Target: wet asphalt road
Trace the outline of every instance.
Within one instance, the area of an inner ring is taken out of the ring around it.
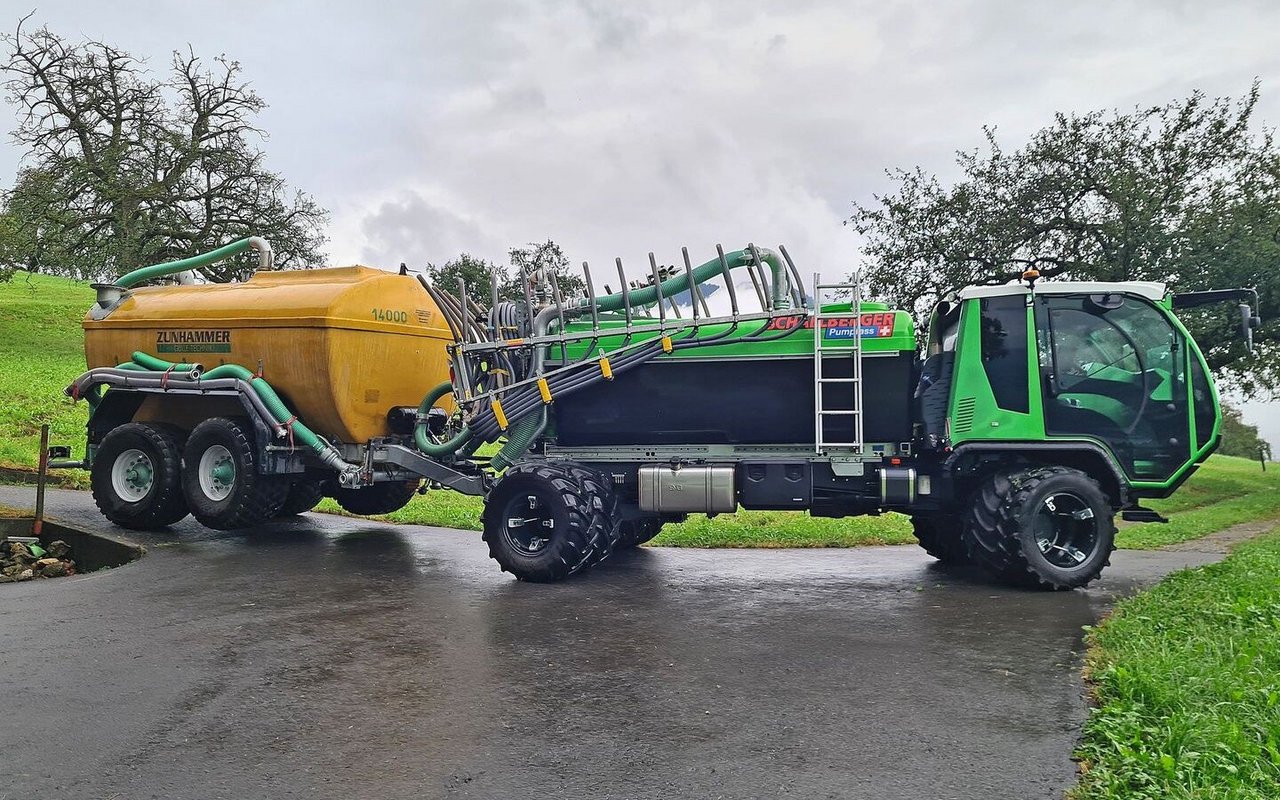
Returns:
[[[1080,680],[1081,626],[1094,622],[1112,601],[1174,569],[1218,557],[1197,552],[1117,554],[1104,581],[1085,592],[1042,594],[1001,589],[938,567],[913,546],[803,551],[699,551],[644,548],[561,585],[524,585],[498,572],[474,533],[309,515],[246,535],[213,533],[186,521],[170,536],[134,536],[151,547],[147,557],[126,567],[83,576],[0,586],[0,764],[0,800],[12,798],[773,798],[1059,798],[1076,775],[1070,755],[1086,712]],[[84,493],[56,491],[49,498],[50,516],[108,531]],[[0,503],[28,505],[30,489],[0,487]]]

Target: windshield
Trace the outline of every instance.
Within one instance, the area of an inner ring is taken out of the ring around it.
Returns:
[[[1187,459],[1189,426],[1187,414],[1186,357],[1179,332],[1159,309],[1141,298],[1118,295],[1085,296],[1042,296],[1038,302],[1037,334],[1046,385],[1045,412],[1047,433],[1085,435],[1104,440],[1134,478],[1160,479],[1168,476]]]

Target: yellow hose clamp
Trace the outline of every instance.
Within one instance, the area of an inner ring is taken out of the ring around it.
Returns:
[[[496,398],[491,401],[491,408],[495,416],[497,422],[502,430],[506,430],[508,426],[508,422],[499,400]]]
[[[547,382],[545,378],[538,378],[537,383],[538,389],[544,404],[548,404],[552,402],[552,395]]]
[[[664,335],[661,340],[662,350],[666,353],[671,353],[673,349],[672,341],[670,335]]]
[[[599,360],[600,369],[603,376],[606,380],[613,380],[613,373],[608,359],[606,356],[602,356]]]

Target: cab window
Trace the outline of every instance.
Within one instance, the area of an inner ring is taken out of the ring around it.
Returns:
[[[1002,409],[1024,413],[1029,412],[1027,326],[1026,295],[1013,295],[980,299],[981,331],[981,361],[997,404]]]
[[[1165,314],[1143,298],[1115,294],[1098,295],[1042,295],[1037,302],[1037,332],[1044,383],[1046,432],[1052,435],[1081,435],[1103,440],[1133,478],[1158,480],[1168,477],[1188,459],[1190,450],[1186,368],[1187,354],[1182,337]]]

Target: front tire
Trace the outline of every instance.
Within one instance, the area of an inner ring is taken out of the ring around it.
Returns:
[[[482,516],[483,538],[488,545],[491,558],[518,579],[533,582],[548,582],[563,579],[607,557],[611,552],[619,534],[620,517],[616,497],[608,480],[598,472],[578,465],[548,462],[516,464],[506,471],[487,498]]]
[[[133,530],[155,530],[175,523],[187,516],[188,510],[181,487],[182,432],[175,427],[156,423],[128,423],[112,430],[104,437],[95,454],[90,474],[93,499],[105,517],[116,525]]]
[[[1115,528],[1113,507],[1098,483],[1080,470],[1049,465],[991,477],[976,495],[964,530],[966,549],[974,562],[999,579],[1017,585],[1057,590],[1082,587],[1099,577],[1114,547]]]
[[[231,419],[216,417],[201,422],[192,432],[188,440],[183,460],[183,490],[192,514],[207,527],[220,530],[231,530],[251,527],[271,519],[281,507],[289,491],[289,480],[277,476],[259,474],[257,467],[256,446],[250,429]]]

